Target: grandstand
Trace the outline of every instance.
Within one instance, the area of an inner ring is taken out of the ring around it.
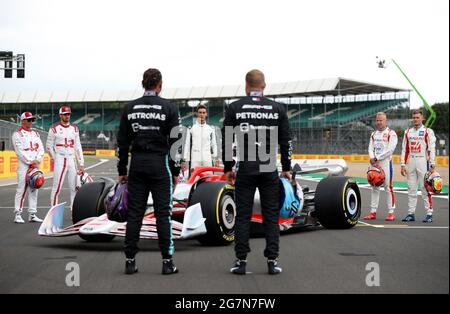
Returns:
[[[341,78],[325,79],[269,84],[264,92],[267,97],[286,104],[294,141],[294,152],[311,153],[366,153],[370,133],[373,129],[374,116],[377,111],[388,111],[400,107],[409,107],[410,90]],[[59,120],[57,113],[62,103],[71,106],[73,114],[70,121],[77,124],[80,130],[83,146],[93,148],[115,148],[115,139],[119,124],[120,108],[128,101],[140,97],[142,90],[121,92],[46,92],[24,93],[0,92],[0,119],[17,123],[18,115],[24,111],[31,111],[39,116],[34,126],[42,130],[48,130],[51,125]],[[246,95],[244,85],[234,85],[232,86],[223,86],[172,88],[163,89],[161,96],[171,100],[178,105],[183,125],[191,125],[194,120],[194,107],[201,102],[209,107],[209,123],[218,127],[222,125],[224,110],[229,103]],[[1,139],[8,150],[8,140]]]

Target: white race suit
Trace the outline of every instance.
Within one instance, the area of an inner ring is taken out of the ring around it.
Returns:
[[[26,180],[26,174],[33,160],[41,162],[44,155],[44,147],[39,135],[39,133],[31,129],[28,130],[22,127],[12,134],[12,140],[15,152],[18,158],[17,178],[18,184],[15,196],[15,207],[14,212],[21,215],[23,206],[24,199],[27,193],[28,187]],[[28,200],[29,206],[28,211],[31,215],[37,212],[37,205],[38,189],[30,189],[28,196]]]
[[[417,202],[417,191],[419,184],[421,188],[421,192],[424,203],[425,210],[429,213],[433,213],[433,208],[431,194],[424,188],[424,177],[430,167],[435,165],[435,154],[436,156],[435,146],[436,138],[433,130],[422,125],[419,127],[413,127],[406,130],[402,144],[401,165],[407,167],[408,195],[408,212],[411,214],[415,213]]]
[[[183,160],[190,161],[190,167],[191,169],[196,166],[213,166],[213,160],[217,158],[217,145],[215,132],[214,127],[207,124],[195,123],[188,131],[186,138]]]
[[[54,161],[54,174],[53,185],[51,195],[51,206],[58,204],[58,199],[64,180],[66,173],[68,173],[68,181],[70,193],[70,205],[72,205],[76,192],[76,180],[77,170],[76,161],[79,166],[84,166],[84,159],[79,136],[79,131],[77,126],[72,124],[64,125],[60,123],[57,123],[50,128],[46,145],[47,150]]]
[[[384,187],[386,192],[387,206],[388,209],[391,213],[395,208],[395,198],[393,190],[393,168],[392,157],[398,142],[398,138],[396,132],[388,127],[383,130],[376,130],[371,135],[369,145],[369,156],[371,159],[375,158],[385,173]],[[371,212],[374,212],[378,209],[380,192],[380,187],[374,186],[373,185],[371,195]]]

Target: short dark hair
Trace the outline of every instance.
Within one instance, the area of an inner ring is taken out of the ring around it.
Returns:
[[[161,73],[158,69],[150,68],[144,72],[143,76],[142,85],[144,89],[149,90],[153,89],[162,81],[162,77]]]
[[[423,114],[422,110],[418,109],[414,109],[416,110],[413,110],[412,115],[417,114],[423,115]]]
[[[197,106],[195,110],[196,114],[200,109],[204,109],[207,110],[207,109],[206,105],[202,104],[201,104],[197,105]]]
[[[246,82],[250,87],[259,88],[265,88],[266,84],[265,81],[265,77],[263,72],[259,70],[255,69],[253,69],[246,74]]]

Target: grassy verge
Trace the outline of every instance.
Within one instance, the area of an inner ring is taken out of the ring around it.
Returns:
[[[393,185],[393,186],[399,188],[403,188],[407,189],[408,185],[407,186],[407,182],[395,182],[394,180]],[[303,176],[314,178],[323,178],[327,176],[326,174],[307,174]],[[368,182],[366,178],[357,177],[353,177],[353,178],[357,183],[368,184]],[[447,193],[449,192],[449,188],[448,185],[444,185],[442,191],[442,193]]]

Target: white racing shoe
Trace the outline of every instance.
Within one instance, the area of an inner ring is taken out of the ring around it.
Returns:
[[[16,214],[14,219],[14,223],[18,223],[22,224],[26,222],[24,221],[20,214]]]
[[[43,220],[39,218],[34,214],[30,214],[28,220],[30,222],[42,222]]]

